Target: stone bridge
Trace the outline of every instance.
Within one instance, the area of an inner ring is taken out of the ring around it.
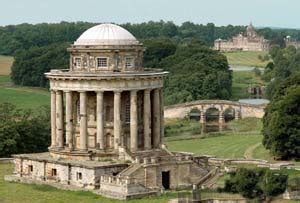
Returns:
[[[264,114],[264,109],[267,105],[257,105],[242,103],[234,101],[222,100],[199,100],[197,101],[180,104],[170,106],[166,106],[164,110],[164,118],[182,118],[186,117],[190,114],[191,110],[195,109],[200,112],[200,122],[205,124],[206,120],[206,116],[207,110],[212,109],[217,109],[219,113],[219,122],[221,123],[225,122],[224,118],[224,114],[226,110],[230,110],[234,112],[235,119],[251,117],[262,118]]]

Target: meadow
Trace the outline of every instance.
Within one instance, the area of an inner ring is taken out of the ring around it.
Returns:
[[[208,137],[201,139],[197,139],[179,140],[169,141],[166,143],[168,147],[172,151],[181,151],[190,152],[194,153],[198,155],[206,155],[215,156],[219,158],[244,158],[246,153],[249,152],[248,158],[257,157],[256,153],[256,149],[254,149],[250,152],[246,151],[251,147],[260,144],[262,139],[262,135],[258,133],[256,134],[251,134],[227,133],[223,134],[225,135],[219,136]],[[266,152],[260,154],[260,156],[268,157],[268,151],[264,151]]]
[[[0,56],[0,103],[8,102],[13,104],[17,106],[18,108],[27,109],[34,109],[39,106],[46,105],[50,105],[50,95],[48,90],[46,89],[40,88],[16,86],[12,84],[9,74],[10,74],[10,69],[13,62],[13,57],[5,56]]]
[[[267,52],[227,52],[223,54],[226,55],[227,58],[230,65],[248,66],[255,67],[265,67],[270,61],[271,60],[266,61],[262,61],[258,58],[260,54],[262,57],[269,53]]]
[[[258,76],[252,71],[233,71],[232,86],[232,93],[231,100],[237,100],[247,98],[249,98],[249,94],[247,93],[247,89],[252,86],[263,86],[265,85],[264,81],[261,80],[260,76]]]
[[[0,76],[0,103],[8,102],[13,104],[17,106],[18,108],[27,109],[34,109],[37,107],[45,105],[50,105],[50,95],[48,90],[40,88],[35,88],[16,86],[11,83],[9,76]]]

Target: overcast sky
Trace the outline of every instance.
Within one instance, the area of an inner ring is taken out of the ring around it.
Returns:
[[[218,25],[225,25],[229,24],[238,25],[242,25],[249,24],[250,21],[257,26],[285,27],[296,28],[300,28],[300,0],[0,0],[0,25],[27,23],[56,22],[65,21],[111,22],[122,23],[128,22],[137,23],[152,20],[157,21],[159,20],[172,21],[177,24],[187,21],[191,21],[195,23],[204,23],[212,22]]]

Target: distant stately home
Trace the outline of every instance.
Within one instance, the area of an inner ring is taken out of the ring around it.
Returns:
[[[203,179],[210,172],[207,168],[194,161],[192,155],[185,153],[171,153],[162,142],[164,134],[163,111],[163,79],[168,73],[158,69],[147,69],[143,67],[143,46],[133,35],[124,29],[114,24],[101,24],[89,29],[82,34],[68,50],[70,54],[70,68],[66,70],[53,70],[45,75],[50,80],[51,100],[51,145],[48,152],[43,153],[14,155],[15,167],[14,175],[6,176],[6,180],[30,183],[48,184],[66,189],[85,189],[111,198],[124,199],[139,197],[158,193],[163,189],[173,189],[191,187]]]
[[[230,51],[269,51],[270,47],[270,43],[268,39],[267,41],[263,36],[259,36],[255,30],[255,29],[251,23],[247,28],[246,33],[246,35],[240,34],[234,37],[230,40],[226,40],[220,39],[215,40],[214,47],[215,50],[227,52]]]
[[[287,36],[285,39],[285,43],[286,47],[290,46],[294,46],[296,49],[300,48],[300,41],[298,41],[294,39],[290,36]]]

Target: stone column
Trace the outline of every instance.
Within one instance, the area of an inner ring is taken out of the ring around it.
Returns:
[[[121,121],[121,92],[119,91],[115,91],[114,94],[114,150],[117,151],[118,151],[119,145],[120,144],[121,130],[122,126]]]
[[[206,115],[204,111],[202,110],[200,113],[200,122],[201,124],[205,124],[206,122]]]
[[[104,139],[104,101],[103,92],[99,91],[101,92],[97,92],[97,108],[96,106],[97,112],[97,144],[97,148],[101,150],[104,150],[105,146]]]
[[[56,146],[56,92],[52,90],[51,91],[51,144],[50,148],[55,148]]]
[[[222,125],[225,123],[224,114],[223,110],[222,112],[221,110],[219,113],[219,124]]]
[[[160,107],[161,111],[160,120],[160,130],[161,128],[160,137],[160,144],[164,143],[163,142],[164,132],[164,102],[163,93],[163,89],[160,89]]]
[[[85,92],[80,92],[80,150],[85,151],[87,150],[87,93]]]
[[[160,120],[161,116],[160,101],[160,91],[159,89],[155,89],[154,91],[153,106],[153,111],[154,117],[153,130],[154,146],[155,148],[159,148],[160,144],[160,126],[161,122]]]
[[[240,118],[240,111],[236,110],[235,111],[235,120],[239,120]]]
[[[63,95],[62,91],[58,90],[60,91],[56,91],[56,143],[57,141],[56,146],[59,148],[63,148],[64,144],[64,136],[63,138],[64,130],[63,132],[64,128],[63,109]]]
[[[132,90],[131,92],[130,90],[130,147],[132,152],[133,152],[137,151],[138,147],[138,129],[137,122],[138,124],[137,117],[137,92],[136,90]]]
[[[66,143],[69,150],[73,150],[73,99],[72,95],[73,96],[71,91],[66,91]]]
[[[151,90],[148,89],[144,90],[144,99],[143,116],[144,134],[144,146],[145,150],[147,150],[151,149],[151,104],[150,91]]]

